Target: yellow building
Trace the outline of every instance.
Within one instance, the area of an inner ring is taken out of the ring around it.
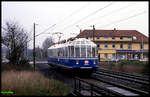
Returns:
[[[77,35],[77,38],[85,38],[89,39],[93,41],[97,44],[99,59],[101,61],[108,61],[125,60],[133,60],[148,59],[148,52],[149,48],[148,41],[148,37],[139,32],[135,30],[119,30],[113,29],[115,30],[85,30],[79,33],[81,34]],[[94,40],[93,38],[94,36]]]

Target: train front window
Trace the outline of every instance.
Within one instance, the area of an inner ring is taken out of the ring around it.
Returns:
[[[94,47],[92,47],[92,57],[95,57],[96,48]]]
[[[86,57],[86,46],[81,46],[81,57]]]
[[[85,44],[85,41],[81,41],[81,44]]]
[[[80,47],[78,46],[75,47],[75,53],[76,51],[75,55],[76,53],[76,57],[80,57]]]
[[[91,46],[87,46],[87,57],[91,57],[92,52],[91,51]]]

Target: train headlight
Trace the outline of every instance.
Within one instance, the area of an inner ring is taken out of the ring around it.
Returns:
[[[76,64],[79,64],[79,61],[76,61]]]
[[[95,60],[93,64],[96,64]]]
[[[85,60],[84,63],[86,65],[90,64],[88,63],[90,62]]]

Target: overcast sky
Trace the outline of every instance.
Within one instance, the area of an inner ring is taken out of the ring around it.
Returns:
[[[99,1],[91,2],[56,2],[52,1],[54,2],[2,2],[2,25],[3,27],[5,21],[8,20],[16,21],[26,29],[30,34],[29,34],[31,39],[33,36],[33,24],[34,22],[39,25],[36,25],[36,35],[42,32],[46,29],[50,27],[51,28],[44,33],[62,32],[63,34],[61,40],[76,36],[78,34],[79,34],[80,29],[84,30],[85,29],[92,29],[91,25],[95,25],[96,30],[97,29],[110,29],[110,30],[115,28],[119,30],[137,30],[144,34],[144,35],[149,36],[148,27],[149,22],[148,17],[149,12],[148,5],[149,7],[148,2],[116,2],[112,1],[108,2],[97,2]],[[39,35],[41,36],[36,37],[36,47],[39,46],[41,47],[43,42],[47,37],[52,36],[57,43],[58,39],[58,35],[44,34]],[[29,48],[33,48],[33,42],[32,40],[29,44]],[[55,24],[57,24],[55,26],[51,26]]]

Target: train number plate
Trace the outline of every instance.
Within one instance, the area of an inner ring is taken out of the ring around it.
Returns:
[[[87,65],[89,64],[89,61],[84,61],[84,64]]]

